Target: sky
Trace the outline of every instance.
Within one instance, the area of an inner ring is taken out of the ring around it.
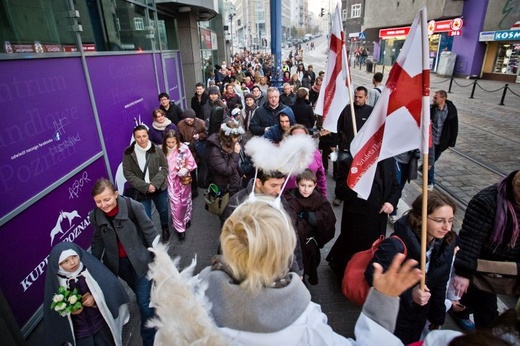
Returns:
[[[340,1],[334,0],[308,0],[308,5],[309,11],[315,13],[316,17],[320,14],[321,8],[325,8],[325,12],[329,12],[329,7],[330,5],[330,10],[332,13],[335,9],[335,4]]]

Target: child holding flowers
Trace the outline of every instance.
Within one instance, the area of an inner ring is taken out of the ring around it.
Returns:
[[[195,160],[186,144],[180,142],[178,132],[169,129],[164,135],[162,146],[163,152],[168,161],[169,170],[167,179],[168,185],[168,195],[173,226],[177,233],[179,240],[184,240],[186,228],[191,226],[192,204],[191,176],[190,172],[197,168]],[[164,242],[169,239],[163,239]]]
[[[45,334],[45,345],[62,345],[68,343],[75,345],[122,345],[122,328],[129,318],[127,304],[129,300],[126,292],[116,276],[96,258],[74,243],[63,242],[56,245],[50,253],[45,284],[44,312]]]

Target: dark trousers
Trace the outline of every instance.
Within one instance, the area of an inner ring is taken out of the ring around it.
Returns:
[[[154,316],[154,309],[150,307],[150,293],[152,285],[152,281],[147,279],[145,274],[143,277],[139,277],[128,258],[119,258],[119,271],[118,276],[122,278],[135,293],[137,304],[140,312],[141,322],[141,338],[142,336],[144,346],[152,346],[154,341],[156,331],[152,328],[145,327],[145,322]]]
[[[490,327],[492,323],[498,315],[497,296],[496,294],[487,292],[477,289],[474,285],[470,284],[468,292],[464,294],[460,300],[461,304],[467,307],[463,312],[453,312],[453,315],[460,318],[467,319],[469,318],[469,314],[473,313],[475,325],[478,328],[486,328]]]

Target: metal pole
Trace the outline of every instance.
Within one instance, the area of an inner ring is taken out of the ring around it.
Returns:
[[[454,76],[451,76],[449,87],[448,93],[452,93],[452,91],[451,91],[454,78]]]
[[[476,78],[473,84],[471,95],[469,98],[472,99],[474,98],[474,93],[476,88],[477,80]]]
[[[504,105],[504,100],[507,92],[508,86],[508,84],[505,84],[503,93],[499,105]]]

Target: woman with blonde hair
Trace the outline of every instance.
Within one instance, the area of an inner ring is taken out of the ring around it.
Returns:
[[[294,73],[291,77],[290,82],[289,82],[292,87],[293,85],[293,90],[295,91],[299,89],[301,86],[301,82],[299,78],[297,73]]]
[[[412,267],[418,263],[412,260],[400,267],[404,256],[398,257],[389,270],[384,275],[379,265],[374,276],[375,289],[371,289],[364,308],[359,318],[356,328],[357,342],[334,333],[319,305],[311,301],[310,293],[296,273],[289,272],[289,264],[292,260],[296,237],[290,217],[272,198],[264,200],[257,196],[240,205],[226,221],[223,226],[220,240],[222,247],[222,255],[214,257],[212,267],[205,268],[198,276],[207,284],[206,297],[212,305],[210,313],[218,329],[227,341],[227,345],[265,345],[269,344],[298,345],[342,345],[371,344],[402,345],[398,339],[391,333],[397,312],[398,300],[397,296],[406,288],[416,283],[420,275],[420,271]]]

